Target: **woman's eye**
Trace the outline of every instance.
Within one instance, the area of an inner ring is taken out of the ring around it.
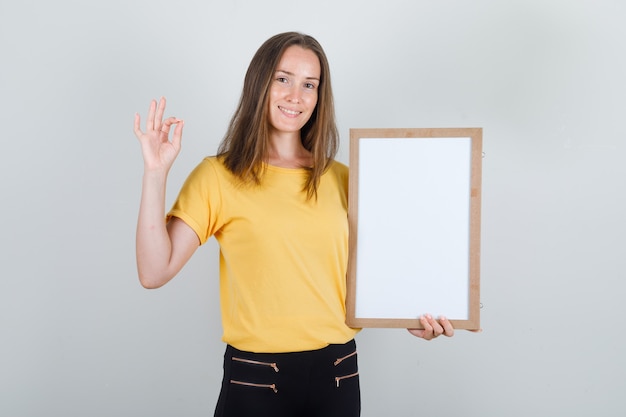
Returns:
[[[277,81],[281,83],[286,83],[288,82],[287,78],[283,77],[277,77]]]
[[[306,83],[305,86],[305,88],[310,89],[314,89],[316,88],[315,84],[311,83]]]

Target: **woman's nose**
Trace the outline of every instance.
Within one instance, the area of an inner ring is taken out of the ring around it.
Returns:
[[[301,99],[301,94],[300,90],[296,87],[291,87],[289,90],[287,98],[288,101],[294,103],[299,103]]]

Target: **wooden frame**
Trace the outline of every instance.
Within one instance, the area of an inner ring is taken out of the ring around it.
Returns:
[[[429,129],[350,129],[349,219],[350,229],[350,249],[347,286],[347,323],[352,327],[378,327],[423,328],[419,321],[420,315],[446,316],[457,329],[479,329],[481,172],[482,166],[482,128],[433,128]]]

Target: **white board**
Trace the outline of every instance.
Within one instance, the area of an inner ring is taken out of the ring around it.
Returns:
[[[348,323],[356,327],[420,327],[418,319],[421,315],[446,316],[459,328],[478,328],[478,284],[477,267],[480,255],[477,251],[480,214],[480,145],[482,137],[480,129],[361,129],[351,131],[350,195],[351,248],[348,288]]]

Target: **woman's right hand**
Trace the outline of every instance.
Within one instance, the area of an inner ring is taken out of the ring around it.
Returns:
[[[165,284],[180,271],[199,245],[199,240],[193,229],[180,219],[172,218],[166,225],[164,221],[166,182],[168,172],[180,151],[183,127],[183,121],[174,117],[163,119],[166,105],[166,98],[151,101],[144,133],[140,127],[140,116],[135,114],[134,131],[141,145],[144,162],[144,173],[142,183],[142,193],[137,226],[136,249],[138,273],[141,284],[147,288],[157,288]],[[172,132],[171,142],[169,136]],[[174,126],[173,132],[169,131]]]
[[[147,171],[169,171],[181,148],[182,134],[184,124],[183,120],[173,117],[163,119],[166,105],[166,100],[162,97],[159,102],[152,100],[150,104],[146,125],[146,130],[144,133],[140,127],[140,117],[138,113],[135,115],[134,126],[134,133],[140,142],[144,161],[144,169]],[[170,128],[175,125],[171,141],[169,140]]]

